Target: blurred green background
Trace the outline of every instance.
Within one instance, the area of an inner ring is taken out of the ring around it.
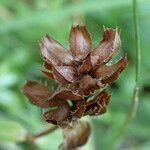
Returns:
[[[89,118],[90,117],[85,118],[91,122],[93,130],[92,135],[89,141],[82,149],[87,150],[150,150],[150,57],[150,0],[138,0],[139,6],[141,45],[142,54],[141,81],[141,87],[138,111],[136,116],[122,134],[123,125],[128,114],[131,103],[135,78],[135,42],[132,7],[132,0],[48,0],[0,0],[0,150],[35,150],[56,150],[62,141],[62,135],[60,129],[47,136],[38,139],[33,143],[24,142],[26,133],[36,133],[49,126],[48,124],[43,121],[41,117],[43,110],[32,105],[27,100],[21,90],[27,79],[31,79],[51,83],[51,86],[54,86],[54,82],[46,79],[40,72],[43,63],[39,52],[38,41],[47,33],[67,47],[68,47],[68,38],[70,29],[73,22],[73,16],[82,15],[85,23],[91,33],[93,40],[93,47],[97,45],[102,37],[103,25],[107,27],[118,27],[121,32],[122,48],[120,53],[115,60],[122,54],[127,53],[129,61],[128,68],[124,71],[119,80],[109,86],[109,90],[112,95],[111,101],[107,113],[99,117]]]

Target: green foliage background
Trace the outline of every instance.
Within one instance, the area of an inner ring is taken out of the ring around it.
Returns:
[[[118,27],[121,32],[122,46],[121,53],[113,60],[115,61],[121,55],[127,53],[129,61],[128,68],[124,71],[119,80],[109,86],[109,90],[112,96],[110,104],[108,108],[108,112],[102,116],[92,118],[86,117],[92,123],[93,133],[88,143],[84,146],[83,150],[106,150],[110,149],[121,150],[149,150],[150,146],[150,57],[149,59],[150,51],[150,28],[150,0],[138,0],[139,6],[140,31],[141,39],[142,61],[141,87],[140,94],[138,111],[136,116],[122,134],[124,122],[128,114],[131,103],[135,78],[135,43],[132,8],[132,0],[82,0],[78,1],[64,0],[0,0],[0,150],[24,150],[28,149],[45,150],[56,150],[61,142],[62,140],[61,130],[58,130],[49,135],[36,140],[35,143],[29,143],[25,142],[25,137],[27,133],[36,133],[49,126],[48,124],[41,120],[42,110],[30,104],[23,94],[21,89],[27,79],[31,79],[43,82],[49,82],[53,87],[54,85],[53,81],[48,81],[40,72],[43,63],[39,52],[38,41],[47,33],[68,47],[68,41],[69,31],[73,22],[73,16],[77,14],[82,14],[84,17],[84,21],[92,35],[93,41],[93,46],[97,45],[102,36],[103,26],[110,27]]]

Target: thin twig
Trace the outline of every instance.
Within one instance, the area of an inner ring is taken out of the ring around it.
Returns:
[[[54,126],[46,129],[45,129],[42,131],[38,133],[34,134],[28,134],[26,138],[26,139],[28,142],[32,142],[39,138],[44,136],[50,133],[51,133],[57,129],[59,128],[56,126]]]
[[[46,129],[42,131],[41,132],[34,135],[34,139],[36,139],[43,136],[48,134],[54,131],[58,128],[57,126],[53,126],[53,127]]]

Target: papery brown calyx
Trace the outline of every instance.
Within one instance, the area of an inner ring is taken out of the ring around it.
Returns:
[[[36,81],[26,81],[28,82],[24,85],[23,89],[23,93],[27,96],[29,100],[32,104],[42,108],[54,107],[64,105],[65,103],[59,99],[59,96],[52,97],[53,93],[47,86],[41,83],[39,83]]]
[[[87,142],[91,132],[91,128],[88,122],[83,121],[79,121],[81,122],[75,123],[71,126],[67,128],[66,127],[63,131],[64,137],[64,141],[60,146],[61,150],[70,150],[83,145],[87,143],[85,142]]]
[[[48,99],[52,94],[52,92],[43,84],[39,83],[35,81],[26,81],[28,82],[24,85],[23,89],[23,93],[29,98],[29,100],[31,103],[40,107],[49,107],[50,105],[51,104],[47,101]]]
[[[106,112],[106,108],[110,100],[110,96],[105,90],[103,91],[97,96],[98,97],[92,100],[87,102],[83,100],[78,102],[75,107],[73,111],[72,110],[72,115],[74,119],[78,119],[82,117],[83,116],[89,115],[92,116],[96,116],[104,113],[105,110]]]
[[[119,34],[117,30],[118,29],[109,29],[109,28],[104,30],[103,39],[100,43],[100,45],[91,52],[91,60],[93,67],[97,66],[98,65],[105,64],[113,58],[118,52],[121,46],[121,42]]]
[[[70,121],[70,112],[71,108],[67,103],[61,102],[60,105],[56,106],[57,107],[53,109],[44,113],[43,116],[43,118],[46,122],[51,123],[55,125],[60,126],[62,128],[63,128],[69,125]]]
[[[53,98],[62,99],[60,100],[65,100],[65,101],[69,99],[73,101],[84,99],[84,96],[80,95],[77,91],[70,90],[70,89],[63,88],[59,90],[57,91],[59,92],[56,92],[53,94]]]
[[[123,57],[116,63],[112,65],[105,65],[98,67],[91,73],[94,78],[100,79],[102,83],[110,83],[116,80],[121,72],[126,68],[128,62],[127,61],[127,57],[125,56]]]
[[[78,74],[76,69],[74,67],[68,66],[55,66],[53,72],[54,70],[54,78],[60,82],[64,84],[67,84],[75,82],[77,79]]]
[[[92,70],[93,69],[98,65],[105,64],[112,58],[116,55],[119,50],[121,46],[121,42],[120,37],[118,33],[117,29],[110,29],[112,28],[108,29],[110,28],[104,30],[103,38],[98,47],[91,51],[91,52],[83,63],[81,67],[80,68],[80,72],[85,73],[88,71]]]
[[[50,64],[55,65],[70,65],[72,62],[73,58],[71,54],[69,54],[69,53],[66,48],[65,48],[58,42],[49,36],[47,34],[42,40],[40,44],[41,50],[41,52],[44,58],[46,58],[46,59]]]
[[[85,26],[81,26],[77,25],[78,26],[74,26],[71,28],[69,41],[70,43],[70,49],[74,58],[76,59],[74,60],[80,61],[84,60],[91,49],[92,47],[92,42],[90,34],[86,28]]]
[[[89,75],[85,75],[80,81],[79,86],[80,91],[83,92],[84,95],[89,95],[93,93],[94,93],[95,90],[99,89],[100,86],[99,86],[97,81],[90,76]]]

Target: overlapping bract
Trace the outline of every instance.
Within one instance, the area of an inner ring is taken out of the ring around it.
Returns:
[[[121,46],[121,41],[117,29],[105,29],[104,31],[103,38],[98,47],[92,50],[92,42],[91,37],[88,31],[85,26],[81,26],[77,25],[72,27],[71,29],[69,41],[70,43],[70,51],[65,48],[60,44],[56,41],[47,35],[47,36],[42,39],[41,44],[41,52],[44,58],[45,64],[45,69],[47,70],[42,71],[47,77],[52,78],[56,80],[63,86],[65,85],[66,91],[71,89],[72,93],[70,92],[72,96],[75,92],[83,97],[91,95],[98,89],[105,86],[108,83],[110,83],[116,80],[121,72],[125,68],[127,64],[127,60],[126,56],[123,57],[115,64],[109,67],[106,63],[108,62],[116,55],[119,50]],[[69,94],[64,99],[70,98]]]
[[[78,123],[76,123],[72,126],[68,128],[65,128],[63,131],[64,138],[64,142],[60,145],[61,150],[72,150],[76,148],[77,147],[84,145],[86,143],[91,132],[91,129],[89,123],[84,121],[81,122],[80,120]]]
[[[33,81],[28,81],[24,87],[24,93],[29,99],[31,103],[43,108],[52,107],[56,108],[44,113],[43,117],[46,122],[52,123],[59,126],[64,127],[68,126],[71,122],[75,121],[83,116],[87,115],[91,115],[91,116],[103,114],[105,112],[110,99],[110,95],[104,90],[105,86],[116,80],[121,72],[124,70],[127,64],[127,57],[125,56],[121,57],[119,61],[112,65],[107,65],[107,61],[108,62],[116,55],[119,50],[121,46],[121,41],[117,29],[112,29],[106,28],[104,31],[103,38],[98,47],[92,50],[92,42],[91,37],[88,31],[85,26],[76,25],[78,26],[72,26],[69,39],[70,45],[70,51],[65,48],[59,43],[48,35],[43,38],[40,44],[41,50],[42,55],[44,59],[44,64],[45,70],[41,70],[46,77],[56,80],[60,85],[58,89],[54,92],[49,90],[48,87],[40,83]],[[88,98],[98,92],[98,91],[102,91],[92,100],[88,102]],[[72,106],[68,104],[67,100],[71,100]]]
[[[24,93],[29,99],[31,103],[37,106],[42,108],[55,107],[54,109],[48,111],[43,114],[43,119],[48,122],[59,126],[63,128],[69,126],[70,123],[75,121],[86,115],[91,115],[91,116],[95,115],[99,115],[105,112],[106,110],[107,104],[108,106],[110,96],[105,90],[100,93],[94,100],[88,101],[86,99],[78,100],[77,102],[77,99],[72,107],[66,102],[68,101],[63,100],[63,95],[61,98],[59,94],[58,96],[57,94],[53,96],[53,93],[43,84],[39,83],[35,81],[28,81],[24,87]],[[52,97],[50,100],[48,99],[51,97]],[[65,92],[66,95],[65,96],[68,94],[66,93]]]

